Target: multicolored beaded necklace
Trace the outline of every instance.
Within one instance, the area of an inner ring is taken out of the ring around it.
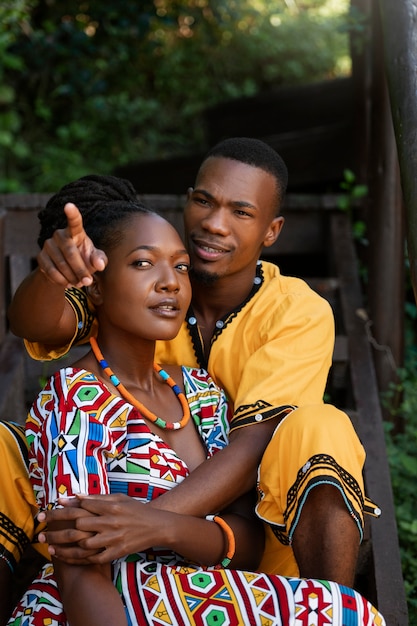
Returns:
[[[94,355],[97,361],[104,372],[109,378],[112,383],[117,389],[122,397],[139,410],[142,416],[150,421],[160,428],[170,430],[177,430],[182,428],[186,425],[190,418],[190,411],[187,399],[170,375],[157,364],[153,364],[154,371],[158,373],[162,380],[169,385],[177,397],[183,409],[183,416],[179,422],[167,422],[150,411],[129,392],[124,386],[113,372],[104,358],[102,354],[95,338],[91,336],[90,343]]]
[[[264,275],[262,265],[262,261],[258,260],[256,268],[256,274],[253,281],[252,289],[248,295],[238,306],[216,321],[215,327],[211,341],[211,347],[219,336],[259,290],[262,286],[264,282]],[[202,338],[198,326],[197,320],[191,304],[187,313],[186,320],[194,351],[198,363],[201,368],[208,370],[208,358],[206,357]]]

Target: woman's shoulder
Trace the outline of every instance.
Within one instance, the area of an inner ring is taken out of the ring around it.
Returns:
[[[99,382],[96,376],[92,373],[86,369],[77,365],[67,366],[60,369],[53,373],[50,377],[49,382],[52,382],[61,379],[61,380],[65,379],[69,382],[73,382],[77,381],[80,385],[84,381],[95,381]]]
[[[65,415],[74,415],[79,411],[90,416],[94,421],[105,424],[114,412],[119,410],[124,401],[113,393],[99,380],[95,374],[85,369],[72,367],[65,367],[55,372],[49,379],[46,385],[39,393],[31,407],[30,412],[31,418],[42,421],[56,414]]]
[[[49,396],[67,401],[70,397],[74,402],[80,397],[80,393],[86,398],[96,396],[104,390],[104,386],[94,374],[83,368],[68,366],[58,370],[52,374],[39,394],[37,399]],[[94,393],[91,391],[94,387],[98,390]],[[90,393],[86,390],[90,387]]]

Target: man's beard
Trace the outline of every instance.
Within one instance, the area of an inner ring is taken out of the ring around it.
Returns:
[[[200,285],[205,286],[210,286],[216,283],[220,277],[220,275],[215,273],[208,272],[203,270],[197,270],[191,269],[190,273],[190,277],[192,281]]]

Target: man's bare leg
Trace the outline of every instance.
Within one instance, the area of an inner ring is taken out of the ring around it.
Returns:
[[[353,586],[358,555],[360,539],[357,526],[349,513],[338,489],[330,485],[321,485],[313,488],[307,499],[302,511],[299,522],[295,531],[292,545],[297,563],[299,567],[301,577],[330,580],[349,587]]]

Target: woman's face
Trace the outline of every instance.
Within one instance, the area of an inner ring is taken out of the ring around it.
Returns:
[[[185,317],[191,298],[191,288],[188,275],[190,260],[184,245],[175,229],[163,218],[154,214],[134,214],[121,225],[122,241],[107,253],[108,263],[106,270],[96,277],[96,292],[93,299],[97,307],[100,327],[134,336],[151,340],[161,339],[166,340],[176,336]]]

